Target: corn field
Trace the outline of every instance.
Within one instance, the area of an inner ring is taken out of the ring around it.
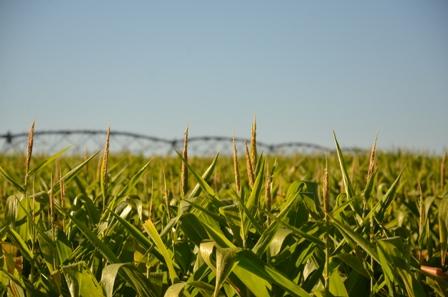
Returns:
[[[377,151],[375,143],[369,153],[344,154],[335,138],[335,153],[286,156],[273,156],[257,151],[255,122],[244,152],[233,150],[233,156],[217,156],[210,158],[188,157],[188,129],[185,133],[183,151],[176,157],[155,157],[151,159],[131,154],[109,154],[109,136],[102,151],[83,156],[70,155],[65,149],[51,156],[32,156],[34,125],[30,130],[26,155],[0,155],[0,296],[167,296],[241,296],[446,296],[448,291],[447,263],[448,195],[446,172],[446,157],[402,152],[389,153]]]

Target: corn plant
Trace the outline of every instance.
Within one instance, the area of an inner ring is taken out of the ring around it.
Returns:
[[[25,156],[15,155],[0,155],[0,218],[0,296],[241,296],[445,296],[448,289],[447,263],[448,199],[444,157],[399,152],[391,153],[377,152],[375,143],[369,153],[344,154],[335,136],[335,152],[324,155],[266,156],[256,150],[256,125],[254,120],[250,141],[241,157],[233,144],[233,156],[217,156],[210,158],[188,157],[188,130],[186,130],[183,150],[175,157],[155,157],[149,160],[142,156],[110,153],[107,135],[103,151],[86,156],[69,155],[65,149],[51,156],[32,156],[34,124],[31,128]]]

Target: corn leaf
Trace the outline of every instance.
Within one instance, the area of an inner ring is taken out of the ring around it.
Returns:
[[[175,283],[175,282],[178,277],[176,272],[174,268],[173,260],[173,256],[170,250],[168,250],[161,238],[155,227],[153,223],[149,218],[143,225],[144,228],[146,232],[147,232],[157,248],[162,255],[164,259],[167,266],[170,279],[172,284]]]

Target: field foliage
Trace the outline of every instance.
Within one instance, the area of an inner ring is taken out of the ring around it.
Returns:
[[[124,154],[108,154],[108,137],[103,151],[84,156],[72,156],[65,150],[53,156],[32,156],[32,131],[26,156],[0,155],[0,296],[231,296],[445,296],[448,286],[446,263],[448,216],[448,198],[445,173],[445,157],[406,153],[369,152],[344,154],[336,140],[334,153],[287,156],[265,156],[256,150],[255,127],[253,127],[252,142],[246,146],[247,151],[230,156],[208,158],[188,157],[188,132],[184,150],[178,156],[149,158]]]

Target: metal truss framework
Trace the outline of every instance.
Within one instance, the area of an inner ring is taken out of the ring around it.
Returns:
[[[50,154],[68,146],[72,154],[79,154],[98,150],[103,146],[105,138],[105,130],[41,130],[35,132],[34,145],[33,152],[44,154]],[[181,150],[183,142],[183,138],[175,139],[168,139],[130,132],[116,131],[111,131],[110,135],[111,137],[110,146],[112,152],[128,152],[147,155],[172,155]],[[189,151],[191,155],[204,156],[215,155],[218,151],[222,154],[230,154],[232,149],[232,137],[218,136],[194,136],[189,138]],[[289,142],[274,144],[270,144],[262,142],[257,142],[259,149],[266,154],[282,154],[280,155],[300,153],[327,152],[332,151],[328,148],[314,144],[302,142]],[[8,133],[0,134],[0,153],[17,153],[24,152],[26,148],[27,137],[27,133]],[[250,140],[243,138],[234,138],[237,144],[237,148],[240,153],[244,152],[244,143]]]

